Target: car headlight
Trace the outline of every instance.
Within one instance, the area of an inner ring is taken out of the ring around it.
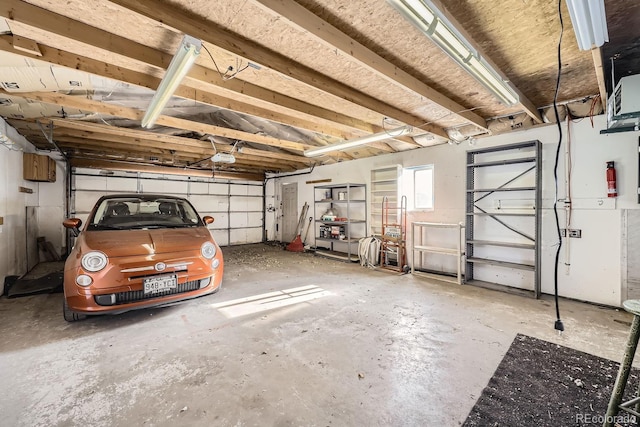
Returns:
[[[98,251],[91,251],[86,254],[82,257],[81,264],[83,268],[87,271],[92,272],[97,272],[101,270],[106,267],[108,260],[107,256],[103,253]]]
[[[201,247],[201,255],[207,259],[212,259],[216,254],[216,247],[212,242],[206,241]]]
[[[76,276],[76,283],[81,286],[85,287],[91,285],[93,281],[93,280],[90,276],[83,274]]]

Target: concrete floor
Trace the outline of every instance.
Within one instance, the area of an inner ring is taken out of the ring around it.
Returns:
[[[360,266],[302,254],[288,253],[265,244],[225,248],[226,271],[222,289],[218,294],[173,307],[132,312],[117,316],[98,317],[74,324],[64,322],[61,312],[61,293],[0,301],[0,425],[16,426],[91,425],[287,426],[376,425],[454,426],[462,423],[518,332],[616,360],[621,358],[630,320],[626,312],[563,300],[561,307],[566,330],[561,337],[553,330],[554,312],[551,298],[537,300],[495,291],[373,271]]]

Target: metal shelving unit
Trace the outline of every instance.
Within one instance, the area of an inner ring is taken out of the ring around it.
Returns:
[[[358,262],[357,244],[361,238],[366,236],[367,226],[366,184],[359,184],[347,183],[345,184],[322,185],[314,187],[314,206],[316,254],[347,261]],[[335,210],[338,215],[331,221],[324,216],[328,209]]]
[[[462,248],[462,238],[464,226],[462,223],[455,224],[450,223],[412,222],[411,236],[412,246],[412,252],[411,273],[425,276],[435,278],[439,280],[455,283],[462,284],[462,269],[461,265],[464,252]],[[438,274],[415,271],[416,263],[416,254],[421,254],[424,253],[431,253],[443,255],[455,256],[457,265],[456,280],[446,276]],[[457,241],[455,248],[446,248],[423,245],[423,231],[429,228],[457,229],[456,237]]]
[[[389,199],[385,196],[382,203],[382,233],[380,237],[380,268],[400,272],[407,272],[408,268],[406,264],[407,204],[407,200],[406,196],[402,196],[399,206],[389,206]]]
[[[540,266],[541,254],[542,156],[542,146],[538,140],[467,151],[465,257],[465,283],[473,283],[478,281],[474,278],[474,265],[479,264],[533,272],[533,294],[538,299],[541,293],[541,270]],[[480,247],[510,248],[516,253],[520,251],[533,251],[533,262],[517,261],[502,259],[488,255],[477,256]],[[520,241],[489,238],[481,236],[482,232],[477,229],[479,218],[488,218],[510,231]],[[523,194],[522,199],[509,199],[505,201],[516,201],[522,205],[505,208],[494,200],[494,206],[481,208],[478,204],[483,200],[487,202],[496,195],[502,193],[509,194]],[[502,180],[509,174],[516,175],[496,186],[476,186],[482,179],[492,181]],[[526,224],[529,228],[533,228],[533,233],[529,233],[508,221],[529,221],[533,220],[533,224]],[[523,180],[533,181],[533,185],[510,185]],[[522,168],[506,166],[523,164]],[[518,212],[506,212],[502,209],[511,209]],[[525,206],[527,202],[532,202],[532,206]]]

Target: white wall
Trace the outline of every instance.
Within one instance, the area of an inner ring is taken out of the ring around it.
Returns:
[[[637,146],[638,132],[599,135],[599,131],[606,127],[605,116],[594,117],[594,129],[587,118],[571,125],[572,151],[572,197],[574,204],[572,227],[582,230],[582,239],[570,239],[570,266],[568,272],[561,266],[559,274],[559,289],[562,296],[617,306],[627,297],[622,293],[621,242],[621,221],[624,209],[638,209],[636,190],[637,186],[638,160]],[[445,145],[318,167],[310,174],[270,180],[267,186],[267,205],[279,206],[279,188],[282,183],[298,182],[299,207],[306,201],[313,209],[313,184],[306,185],[304,181],[330,178],[334,184],[349,182],[370,184],[370,171],[375,168],[397,164],[407,167],[433,164],[435,173],[435,207],[433,211],[411,212],[409,221],[423,221],[456,223],[465,221],[465,201],[466,151],[470,149],[539,139],[543,144],[543,194],[542,289],[544,293],[553,293],[553,265],[557,241],[552,208],[554,197],[553,165],[559,135],[555,124],[522,131],[480,139],[473,148],[464,143],[457,146]],[[619,197],[614,202],[606,201],[605,161],[616,161]],[[274,228],[281,212],[277,210],[265,216],[268,238],[280,239]],[[497,281],[506,280],[517,287],[521,281],[521,272],[497,271]],[[560,181],[558,198],[564,198],[564,149],[561,153],[558,171]],[[443,270],[452,271],[451,261],[444,259],[441,263]],[[564,228],[564,212],[560,211],[561,228]],[[562,127],[566,139],[567,127],[565,122]],[[560,262],[565,263],[564,250]],[[598,201],[603,199],[605,203],[599,206]]]
[[[61,224],[64,199],[64,163],[57,161],[57,183],[40,183],[23,180],[23,152],[35,152],[35,148],[29,143],[0,117],[0,134],[8,136],[11,141],[15,143],[12,150],[5,147],[0,147],[0,214],[4,219],[4,223],[0,228],[0,281],[7,275],[22,275],[27,271],[26,250],[26,206],[37,206],[38,218],[38,236],[45,236],[60,253],[64,240]],[[32,194],[19,192],[19,187],[24,187],[33,190]]]

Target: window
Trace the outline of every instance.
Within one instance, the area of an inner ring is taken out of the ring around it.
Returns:
[[[407,196],[408,208],[413,210],[422,209],[427,209],[429,210],[434,208],[434,192],[433,165],[426,165],[424,166],[408,168],[404,169],[403,177],[404,187],[404,192]]]

